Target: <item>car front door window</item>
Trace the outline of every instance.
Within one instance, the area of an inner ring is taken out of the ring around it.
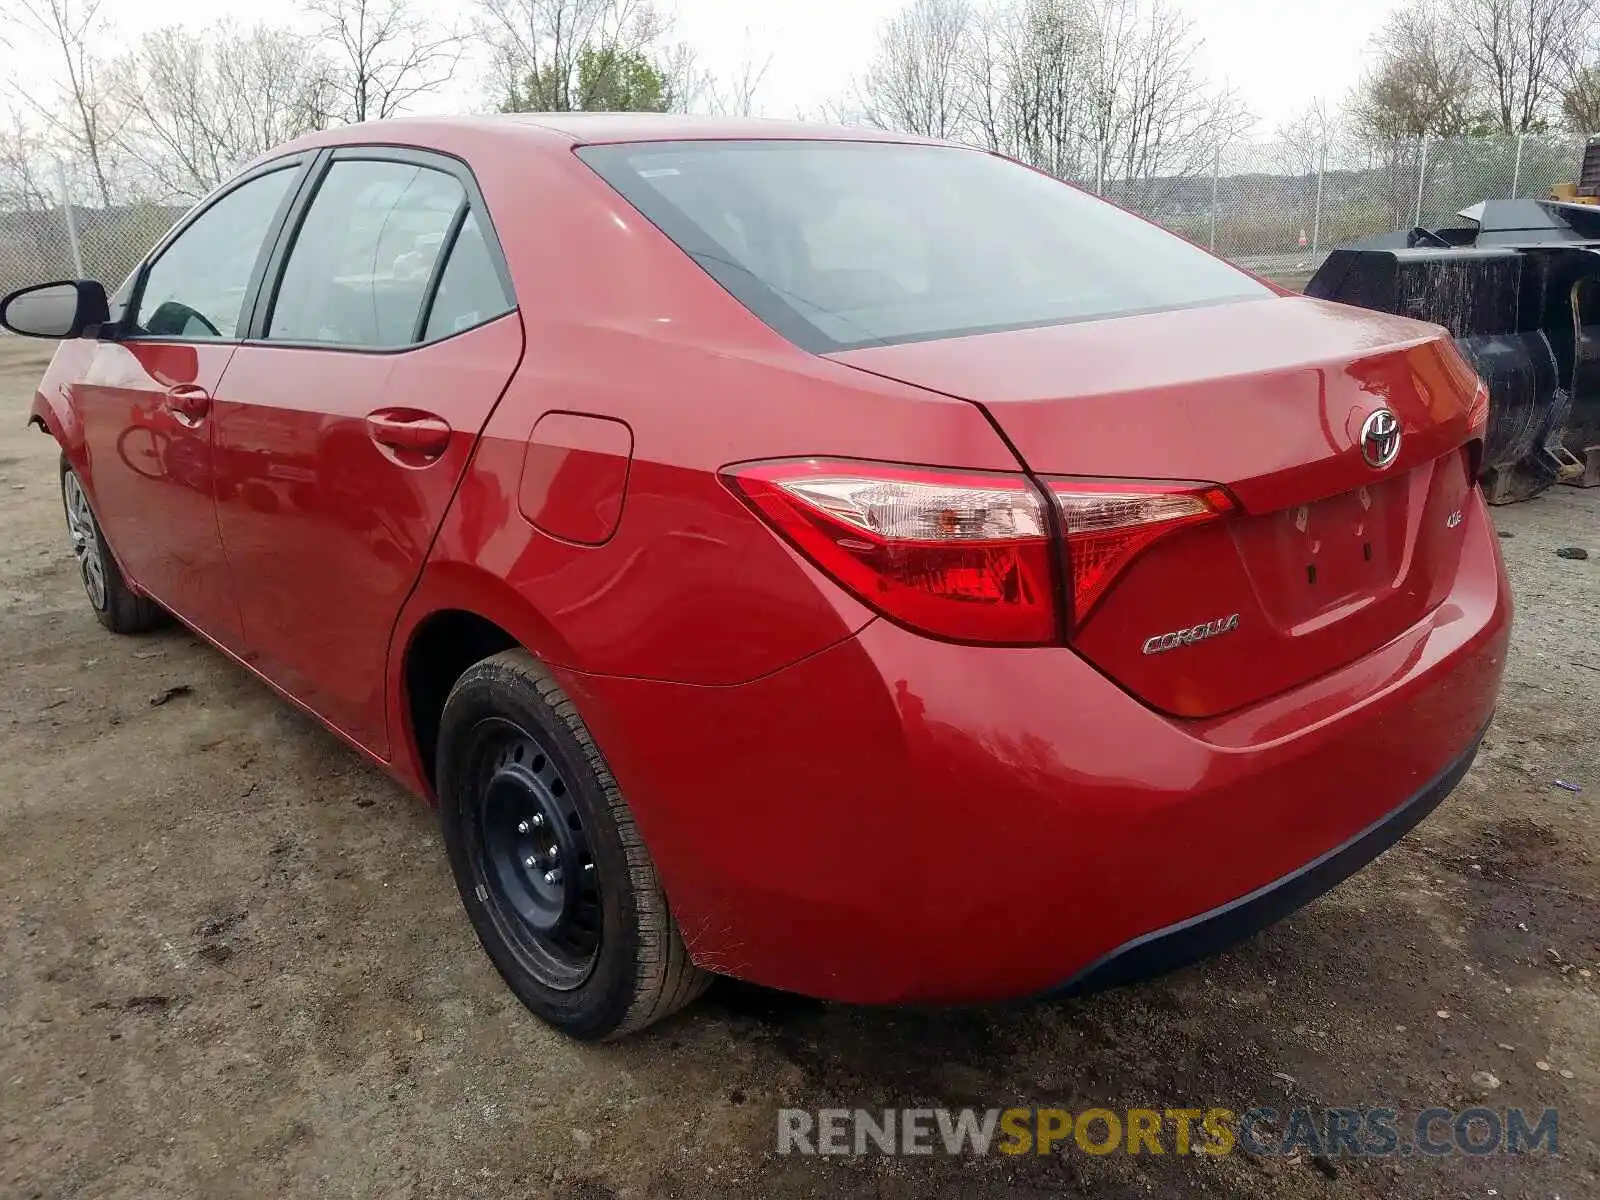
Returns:
[[[239,336],[239,324],[254,268],[263,243],[296,175],[292,164],[251,179],[224,195],[188,224],[147,269],[131,331],[136,335],[190,340],[236,340]]]

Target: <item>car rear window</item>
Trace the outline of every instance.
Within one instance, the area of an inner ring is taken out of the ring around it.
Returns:
[[[952,147],[847,141],[774,140],[631,143],[581,147],[578,155],[756,315],[795,343],[817,352],[1104,318],[1262,297],[1272,293],[1251,277],[1167,232],[1068,185],[995,155]]]

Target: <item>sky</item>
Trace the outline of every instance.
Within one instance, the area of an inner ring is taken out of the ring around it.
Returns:
[[[1203,40],[1208,75],[1229,80],[1257,116],[1262,138],[1320,96],[1335,105],[1359,78],[1371,38],[1398,0],[1180,0]],[[674,35],[697,46],[712,69],[733,70],[740,61],[747,27],[759,61],[769,50],[773,55],[761,97],[772,115],[791,116],[796,108],[808,110],[847,90],[869,60],[880,23],[904,5],[897,0],[678,0]]]
[[[1269,139],[1274,129],[1320,97],[1336,107],[1359,77],[1372,37],[1398,0],[1178,0],[1197,26],[1209,75],[1229,81],[1257,117],[1256,139]],[[658,0],[658,7],[673,18],[670,39],[695,46],[701,67],[726,75],[736,73],[745,57],[758,64],[772,56],[757,100],[767,116],[815,115],[822,104],[845,95],[871,56],[877,29],[905,0]],[[115,0],[104,5],[115,21],[112,49],[159,25],[174,23],[197,28],[225,16],[245,25],[263,19],[305,27],[307,21],[294,0]],[[444,112],[482,106],[483,98],[469,65],[464,67],[451,87],[412,106],[415,112]],[[0,47],[0,77],[26,80],[37,70],[38,56],[21,37],[10,51]],[[413,0],[420,10],[436,13],[445,25],[470,11],[470,4],[440,0]]]

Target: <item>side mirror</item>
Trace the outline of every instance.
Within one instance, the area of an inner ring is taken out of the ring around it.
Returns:
[[[102,284],[91,280],[77,280],[36,285],[12,292],[0,301],[0,326],[18,335],[56,339],[81,337],[88,329],[109,322],[107,295]]]

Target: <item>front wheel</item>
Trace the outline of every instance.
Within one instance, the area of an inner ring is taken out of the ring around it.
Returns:
[[[651,862],[615,780],[571,701],[528,653],[513,649],[486,659],[463,672],[446,701],[440,723],[436,777],[444,837],[461,898],[481,943],[514,993],[536,1015],[574,1037],[589,1040],[621,1036],[667,1016],[698,996],[710,978],[692,964]]]
[[[63,455],[61,463],[62,494],[69,536],[82,584],[97,618],[110,631],[126,634],[147,630],[160,622],[162,612],[155,603],[129,587],[107,545],[80,480]]]

